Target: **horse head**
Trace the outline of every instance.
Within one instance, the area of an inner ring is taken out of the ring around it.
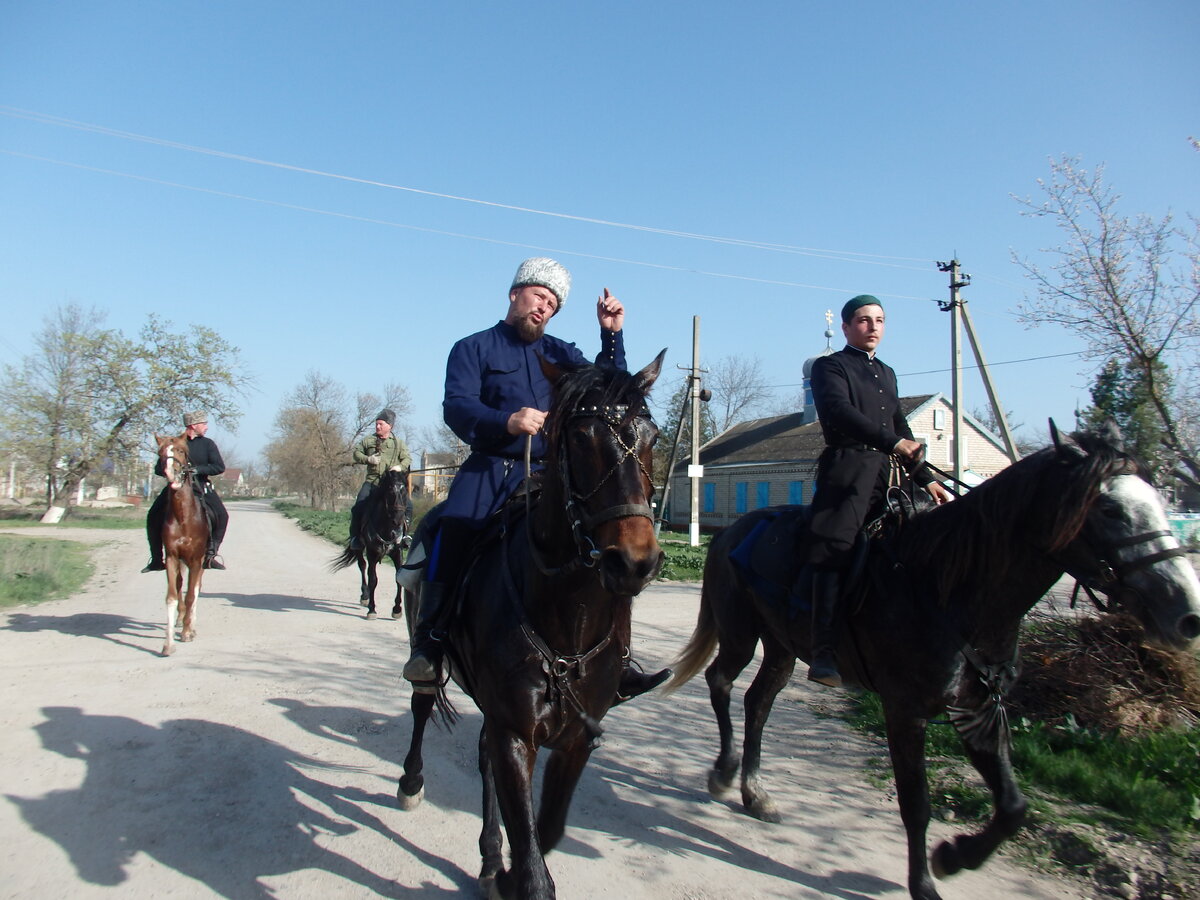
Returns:
[[[595,365],[568,371],[541,360],[542,370],[555,389],[555,399],[548,421],[548,469],[542,508],[564,518],[578,551],[588,565],[594,565],[604,589],[616,595],[634,596],[644,589],[660,570],[665,557],[654,533],[651,499],[653,495],[652,451],[659,432],[647,408],[646,397],[660,372],[666,349],[636,375]]]
[[[164,474],[173,490],[177,490],[183,485],[190,475],[189,462],[189,456],[186,433],[175,436],[163,436],[155,435],[155,439],[158,445],[158,455],[164,462]]]
[[[1168,646],[1187,648],[1200,636],[1200,581],[1183,548],[1170,530],[1162,498],[1148,479],[1145,467],[1125,452],[1119,430],[1108,422],[1099,431],[1063,436],[1051,422],[1052,452],[1056,462],[1070,474],[1065,486],[1074,523],[1065,531],[1056,554],[1068,573],[1087,586],[1105,593],[1112,601],[1138,617],[1150,638]]]

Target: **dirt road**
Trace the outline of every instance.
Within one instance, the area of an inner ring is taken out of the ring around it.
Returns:
[[[426,743],[427,802],[409,814],[394,806],[396,781],[409,734],[408,693],[397,676],[408,647],[402,624],[385,617],[368,623],[357,603],[357,572],[327,573],[334,549],[258,502],[231,504],[232,523],[224,554],[230,570],[207,574],[198,611],[198,640],[161,659],[165,583],[161,574],[139,575],[145,556],[141,533],[54,529],[36,533],[102,543],[97,574],[78,596],[6,613],[0,626],[0,897],[240,898],[434,897],[476,894],[479,791],[474,750],[481,719],[466,698],[454,695],[464,719],[451,733],[432,729]],[[567,837],[548,862],[562,898],[905,898],[905,848],[895,800],[867,779],[882,749],[807,706],[815,695],[800,678],[781,695],[769,728],[764,775],[787,819],[768,826],[708,797],[704,780],[715,753],[715,728],[701,678],[670,699],[648,696],[618,708],[605,721],[607,736],[585,772],[571,812]],[[650,665],[663,665],[684,644],[694,624],[698,587],[660,584],[635,603],[635,655]],[[998,860],[942,884],[945,900],[1083,897],[1075,888]],[[948,826],[934,824],[933,837],[949,835]]]

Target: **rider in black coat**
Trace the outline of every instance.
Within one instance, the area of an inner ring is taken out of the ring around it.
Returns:
[[[937,504],[944,503],[952,497],[921,464],[924,446],[915,440],[900,405],[895,372],[874,354],[883,335],[885,318],[881,303],[872,294],[853,297],[842,308],[842,329],[848,344],[843,350],[817,359],[811,369],[812,394],[826,445],[819,459],[807,558],[813,569],[813,652],[808,679],[835,687],[842,683],[835,661],[838,640],[836,606],[840,591],[840,575],[849,562],[849,554],[864,523],[881,512],[890,476],[892,456],[898,457],[915,481],[926,489]]]
[[[203,567],[224,570],[225,566],[217,555],[228,525],[228,512],[209,478],[224,472],[226,468],[218,448],[214,441],[206,437],[207,425],[207,414],[199,411],[184,414],[185,433],[187,437],[189,462],[195,471],[195,488],[209,509],[212,527]],[[150,561],[141,572],[164,571],[162,536],[169,487],[165,487],[149,509],[147,516],[147,536],[150,549]],[[160,457],[155,468],[155,474],[165,477],[164,460]]]

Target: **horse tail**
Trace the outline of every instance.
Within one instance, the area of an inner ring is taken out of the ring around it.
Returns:
[[[677,690],[694,677],[707,663],[719,641],[719,634],[710,598],[710,592],[715,584],[706,577],[702,589],[697,624],[688,643],[677,658],[670,665],[674,672],[672,678],[662,689],[662,694],[670,694]],[[710,544],[709,556],[706,561],[705,572],[706,576],[713,559],[713,550]]]
[[[342,553],[331,562],[328,567],[330,572],[336,572],[351,565],[357,561],[359,552],[347,544]]]

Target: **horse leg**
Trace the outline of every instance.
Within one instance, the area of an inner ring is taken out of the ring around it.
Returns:
[[[496,876],[503,868],[503,839],[501,829],[501,815],[496,792],[495,781],[486,744],[486,729],[481,729],[478,745],[478,766],[481,776],[483,793],[482,798],[482,825],[479,840],[479,846],[481,857],[481,869],[478,881],[481,892],[484,896],[492,896]]]
[[[930,806],[925,764],[925,720],[912,715],[895,711],[885,698],[884,705],[886,729],[899,807],[906,833],[908,854],[908,885],[912,900],[941,900],[935,887],[925,857],[926,834],[930,816]]]
[[[366,619],[375,619],[377,615],[375,601],[375,593],[378,582],[378,576],[377,567],[378,561],[372,553],[367,565],[367,581],[365,590],[368,598]]]
[[[180,642],[189,642],[195,639],[196,633],[195,622],[197,598],[203,575],[203,556],[189,561],[188,567],[188,579],[186,593],[183,603],[183,612],[180,637]]]
[[[403,810],[413,810],[423,801],[424,787],[422,745],[426,726],[430,718],[436,698],[434,694],[413,693],[411,701],[411,709],[413,720],[413,728],[409,751],[404,760],[404,773],[398,782],[397,799],[399,808]]]
[[[577,784],[590,756],[585,740],[581,739],[570,749],[553,751],[548,759],[543,775],[540,807],[537,824],[539,844],[543,855],[551,851],[563,836],[568,812]]]
[[[490,727],[485,720],[486,738],[489,764],[493,773],[498,801],[508,838],[511,856],[511,869],[499,871],[493,884],[493,893],[505,898],[518,897],[522,900],[554,900],[555,889],[540,848],[533,812],[532,788],[536,749],[532,743],[505,729]]]
[[[963,744],[969,759],[988,785],[993,795],[994,811],[992,818],[982,831],[972,835],[959,835],[954,840],[941,843],[930,857],[934,873],[938,878],[955,874],[963,869],[976,869],[989,857],[1000,844],[1015,834],[1025,820],[1027,803],[1015,780],[1010,759],[1010,748],[1007,736],[997,733],[995,737],[995,747],[979,748],[964,740]]]
[[[403,589],[397,580],[396,587],[396,593],[393,608],[391,615],[392,619],[399,620],[402,616],[402,599]],[[399,572],[403,564],[401,549],[397,546],[392,548],[389,555],[397,572]]]
[[[179,558],[164,552],[165,559],[167,586],[167,594],[166,598],[167,616],[165,640],[161,653],[164,657],[172,654],[175,650],[174,641],[174,632],[176,626],[180,593],[181,566]]]
[[[367,563],[363,551],[360,550],[357,555],[357,564],[360,571],[360,606],[365,607],[369,605],[370,594],[368,588]]]
[[[715,799],[722,799],[732,790],[741,762],[734,748],[733,729],[730,713],[730,695],[736,678],[752,660],[757,642],[757,634],[749,640],[722,635],[717,655],[704,673],[710,694],[710,701],[717,721],[720,747],[718,756],[709,774],[708,785],[710,795]]]
[[[764,658],[759,670],[745,696],[745,731],[742,767],[742,797],[745,808],[753,816],[767,822],[778,823],[782,817],[759,778],[763,732],[776,696],[789,681],[795,666],[795,655],[770,634],[763,634]]]

